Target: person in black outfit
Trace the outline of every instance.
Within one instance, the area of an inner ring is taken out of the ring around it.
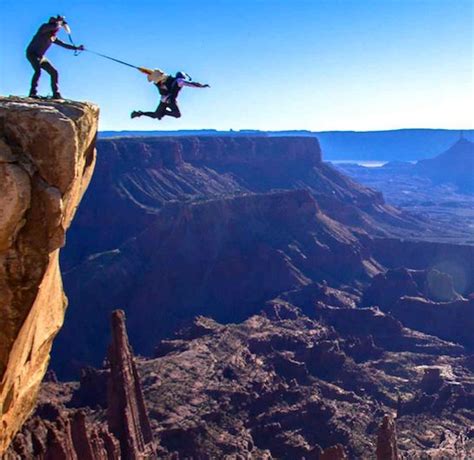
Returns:
[[[55,44],[70,50],[84,50],[84,45],[76,46],[67,44],[56,37],[58,33],[63,26],[68,31],[68,27],[64,17],[58,15],[57,17],[51,17],[48,23],[42,24],[28,46],[26,52],[26,56],[35,71],[31,82],[30,97],[37,97],[37,88],[42,68],[51,76],[51,86],[54,99],[62,99],[58,86],[58,72],[51,63],[44,55],[51,45]]]
[[[207,84],[203,84],[196,82],[189,81],[186,74],[182,72],[177,72],[175,76],[170,76],[158,69],[154,71],[147,71],[144,73],[148,73],[148,80],[156,85],[162,98],[157,108],[154,112],[133,111],[131,114],[131,118],[145,116],[156,119],[161,120],[164,116],[168,116],[176,118],[181,118],[181,113],[177,104],[177,100],[179,93],[184,86],[199,88],[206,88],[211,87]]]

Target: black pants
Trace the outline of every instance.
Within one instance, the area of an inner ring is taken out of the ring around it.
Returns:
[[[165,103],[161,101],[155,112],[142,112],[142,116],[147,116],[153,118],[161,119],[165,116],[170,116],[176,118],[181,118],[181,113],[176,101],[177,100],[171,100]]]
[[[41,73],[42,68],[50,75],[51,79],[51,86],[53,94],[57,94],[59,92],[58,85],[58,72],[50,62],[50,61],[43,56],[39,56],[27,51],[27,58],[32,66],[34,70],[34,74],[31,83],[30,95],[36,95],[38,83]]]

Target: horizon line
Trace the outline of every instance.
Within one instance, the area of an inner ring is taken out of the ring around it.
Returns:
[[[221,130],[213,128],[187,129],[159,130],[161,129],[142,130],[138,129],[126,129],[118,130],[110,129],[98,130],[99,133],[107,132],[120,133],[132,132],[149,133],[165,133],[200,132],[233,133],[305,133],[317,134],[320,133],[381,133],[405,131],[448,131],[459,132],[463,131],[474,132],[474,127],[470,128],[401,128],[385,129],[363,130],[337,129],[316,131],[304,129],[261,130],[257,129],[243,129],[237,130],[231,129],[225,130]]]

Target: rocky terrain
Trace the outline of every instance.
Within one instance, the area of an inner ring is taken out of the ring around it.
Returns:
[[[122,311],[115,311],[112,315],[111,323],[112,335],[107,357],[107,369],[101,372],[84,373],[84,380],[79,388],[75,385],[58,383],[53,373],[48,376],[39,399],[36,412],[24,426],[22,432],[17,435],[11,447],[5,456],[5,460],[21,459],[110,460],[148,458],[156,458],[156,448],[143,396],[141,384],[126,332],[124,315]],[[76,408],[78,404],[83,405],[86,399],[95,403],[94,412],[88,407]],[[97,410],[101,406],[106,407],[105,411]]]
[[[386,204],[382,194],[358,184],[324,162],[315,138],[229,137],[194,137],[100,140],[96,172],[70,232],[62,261],[65,290],[70,300],[66,322],[55,343],[51,370],[42,386],[36,410],[10,445],[5,460],[24,459],[262,458],[333,460],[352,459],[414,459],[471,458],[474,454],[473,300],[474,284],[474,246],[458,244],[455,226],[440,232],[440,224]],[[3,413],[10,427],[3,447],[33,407],[37,387],[47,365],[52,340],[62,321],[65,306],[57,262],[58,250],[94,165],[95,107],[77,103],[33,105],[9,99],[4,114],[6,121],[17,109],[35,116],[29,130],[14,138],[19,123],[0,122],[3,164],[31,165],[25,171],[42,186],[55,183],[51,199],[37,208],[15,203],[26,194],[7,191],[7,209],[20,209],[25,218],[2,213],[2,227],[9,231],[6,262],[38,253],[30,262],[49,261],[39,272],[15,271],[16,264],[8,265],[5,279],[22,272],[8,295],[28,295],[49,314],[28,328],[21,367],[1,383],[0,392],[7,389]],[[74,168],[69,183],[44,166],[51,158],[56,166],[72,155]],[[45,139],[25,144],[31,133],[61,134],[56,122],[75,128],[59,143]],[[27,312],[23,296],[9,312]],[[32,129],[45,117],[53,125],[39,131]],[[35,280],[29,293],[17,287],[25,280]],[[138,355],[133,356],[125,326],[126,313],[131,343]],[[24,394],[28,406],[17,404],[16,395]],[[33,388],[28,388],[17,375],[27,376]],[[63,157],[55,157],[56,148],[66,149]],[[45,274],[50,266],[55,274],[51,281]],[[42,238],[36,245],[31,228]]]
[[[33,408],[39,386],[49,363],[49,355],[53,340],[63,322],[66,305],[58,263],[59,249],[64,245],[65,235],[91,177],[95,161],[95,138],[97,130],[98,108],[90,104],[42,102],[11,98],[0,98],[0,456]]]
[[[415,166],[415,172],[421,175],[429,177],[435,183],[453,183],[461,192],[474,194],[474,143],[464,138],[461,138],[446,151],[433,158],[418,161]]]
[[[333,219],[352,227],[369,231],[371,235],[407,235],[417,232],[429,236],[430,226],[386,204],[381,194],[358,184],[322,161],[322,153],[316,138],[207,137],[184,137],[180,138],[128,138],[98,141],[98,161],[93,181],[68,238],[68,246],[61,260],[66,271],[91,255],[117,248],[128,239],[135,236],[150,224],[161,209],[170,202],[187,202],[214,199],[242,194],[261,194],[269,191],[303,189],[308,190],[317,200],[323,212]]]
[[[321,160],[321,153],[317,140],[310,138],[248,138],[188,137],[183,138],[115,139],[99,141],[99,158],[93,183],[68,238],[68,245],[62,261],[65,272],[65,286],[71,300],[70,319],[60,336],[53,366],[62,377],[74,375],[86,363],[99,364],[104,350],[108,314],[114,306],[121,306],[128,313],[131,337],[140,353],[149,353],[153,346],[148,333],[165,337],[195,314],[207,314],[220,321],[239,321],[258,311],[258,304],[287,289],[324,279],[334,283],[363,282],[383,268],[371,254],[373,236],[385,237],[436,235],[437,227],[385,204],[381,195],[352,181]]]
[[[99,254],[72,250],[64,282],[72,298],[81,299],[81,309],[71,310],[71,328],[67,324],[57,344],[69,354],[56,353],[55,366],[60,375],[73,375],[84,363],[99,366],[105,349],[107,320],[111,307],[118,304],[127,311],[130,339],[141,356],[137,361],[159,458],[218,458],[228,456],[263,458],[469,458],[473,450],[472,302],[468,297],[474,290],[474,247],[420,240],[436,239],[437,225],[387,206],[381,196],[350,181],[323,163],[315,140],[299,139],[292,148],[292,139],[135,139],[103,141],[102,150],[120,159],[105,164],[128,165],[102,175],[101,194],[90,194],[78,222],[76,238],[95,231]],[[99,219],[93,217],[95,199],[114,211],[107,220],[132,212],[135,219],[110,237],[101,230]],[[82,373],[81,386],[69,396],[76,406],[95,407],[98,399],[77,398],[75,394],[90,394],[90,381],[97,383],[105,371],[88,369]],[[107,405],[97,412],[91,410],[90,419],[100,418]],[[276,158],[264,151],[271,146]],[[137,164],[139,158],[147,158],[146,164]],[[255,160],[255,151],[266,160]]]
[[[466,280],[472,278],[471,249],[447,246],[437,259],[421,257],[419,266],[411,248],[403,262],[394,259],[405,253],[409,243],[385,252],[383,246],[392,247],[400,236],[421,240],[440,238],[441,231],[437,225],[386,205],[382,195],[357,184],[324,163],[317,140],[310,138],[183,137],[179,138],[128,138],[99,141],[99,158],[94,179],[68,238],[68,245],[62,260],[65,271],[65,285],[71,301],[68,321],[59,337],[52,365],[61,377],[72,377],[86,364],[99,365],[105,349],[108,314],[117,305],[127,312],[131,337],[139,354],[150,354],[155,343],[148,337],[167,337],[195,314],[204,314],[222,322],[241,321],[258,311],[261,303],[286,290],[325,280],[335,286],[350,282],[356,287],[386,268],[401,266],[423,269],[433,267],[449,273],[464,271]],[[419,244],[415,251],[437,255],[438,249]],[[471,286],[456,286],[463,294]]]
[[[53,458],[143,458],[167,458],[346,459],[466,459],[474,456],[474,386],[472,349],[406,328],[397,318],[374,307],[361,307],[363,302],[371,303],[383,285],[393,286],[395,277],[401,290],[424,289],[429,272],[407,272],[377,277],[361,297],[349,291],[337,290],[323,284],[315,284],[285,293],[265,303],[261,312],[238,324],[220,324],[210,318],[198,317],[173,338],[158,342],[152,358],[135,358],[136,372],[124,330],[123,313],[115,311],[112,322],[112,345],[104,369],[84,368],[80,382],[60,383],[51,378],[44,386],[37,412],[17,437],[6,459],[40,458],[49,448],[45,440],[58,438],[71,447],[73,454]],[[108,455],[80,457],[80,451],[99,449]],[[445,294],[460,298],[447,278]],[[130,428],[126,434],[116,427],[117,421]],[[128,408],[142,411],[129,419],[132,411]]]
[[[213,200],[192,204],[178,204],[165,208],[146,229],[115,250],[97,255],[65,274],[65,286],[71,299],[80,299],[80,306],[74,302],[70,311],[70,326],[66,325],[57,343],[55,367],[63,377],[86,364],[100,364],[105,347],[106,333],[96,333],[107,330],[107,319],[112,305],[121,305],[127,313],[131,337],[137,351],[143,354],[151,354],[157,337],[166,337],[195,315],[204,314],[224,322],[241,321],[258,311],[262,301],[270,299],[279,293],[307,285],[314,280],[327,280],[334,283],[363,281],[381,269],[366,251],[363,244],[345,227],[323,214],[312,196],[307,191],[290,191]],[[341,273],[342,263],[346,269]]]
[[[437,226],[437,240],[442,239],[446,241],[473,243],[474,219],[474,197],[472,193],[472,189],[474,182],[474,144],[467,139],[461,138],[446,151],[430,159],[422,160],[415,164],[393,161],[388,163],[381,167],[366,167],[355,164],[338,164],[337,168],[357,181],[382,192],[387,202],[408,212],[429,218],[433,225]],[[431,239],[430,235],[424,235],[424,239]]]

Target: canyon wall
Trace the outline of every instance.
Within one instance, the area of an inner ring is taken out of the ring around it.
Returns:
[[[306,189],[313,195],[328,216],[345,224],[364,229],[372,235],[399,235],[407,230],[428,232],[427,225],[422,225],[411,217],[385,204],[382,195],[353,181],[322,161],[322,152],[316,138],[202,137],[177,137],[173,138],[126,138],[99,140],[98,145],[99,157],[93,181],[69,235],[69,243],[62,257],[63,267],[67,270],[93,254],[117,248],[128,239],[136,235],[151,223],[161,208],[170,202],[202,201],[248,193],[264,193],[277,190]]]
[[[406,238],[434,236],[437,230],[417,216],[409,215],[386,204],[381,193],[356,183],[325,163],[316,138],[226,137],[188,136],[180,137],[107,139],[98,142],[99,159],[91,186],[68,237],[68,245],[62,256],[65,286],[71,301],[69,318],[57,339],[58,347],[53,352],[53,366],[61,378],[72,378],[86,364],[99,364],[105,350],[108,315],[117,305],[125,310],[129,319],[130,337],[139,353],[149,355],[158,339],[168,336],[197,314],[204,314],[224,323],[242,320],[259,311],[261,303],[283,292],[326,280],[332,287],[351,282],[363,283],[384,267],[394,266],[398,252],[390,258],[384,252],[383,242]],[[413,260],[404,260],[400,266],[412,267]]]

